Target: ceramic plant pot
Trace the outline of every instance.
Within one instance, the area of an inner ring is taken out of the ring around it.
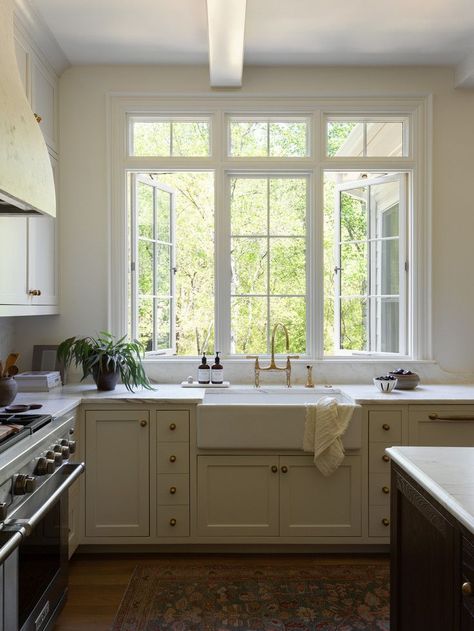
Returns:
[[[115,371],[104,371],[94,370],[93,377],[99,391],[114,391],[118,382],[120,374],[118,369]]]
[[[13,377],[2,377],[0,380],[0,407],[7,406],[12,403],[16,396],[18,389],[17,383]]]

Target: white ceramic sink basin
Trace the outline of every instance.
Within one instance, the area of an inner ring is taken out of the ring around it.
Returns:
[[[197,406],[197,447],[201,449],[220,449],[233,450],[264,449],[301,450],[307,404],[317,402],[322,396],[331,396],[341,403],[350,403],[350,399],[339,390],[322,389],[318,391],[302,388],[269,388],[255,389],[243,388],[206,392],[203,403]],[[362,424],[360,407],[356,407],[350,425],[343,438],[345,449],[360,449],[362,444]]]

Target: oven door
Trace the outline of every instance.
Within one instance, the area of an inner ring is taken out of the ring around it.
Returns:
[[[51,628],[56,617],[63,605],[66,597],[67,587],[68,539],[68,522],[67,489],[84,471],[84,464],[66,464],[61,467],[36,491],[19,508],[7,522],[7,529],[19,529],[25,534],[17,552],[17,580],[18,590],[16,603],[5,603],[5,615],[12,625],[5,629],[18,629],[22,631],[41,631]]]

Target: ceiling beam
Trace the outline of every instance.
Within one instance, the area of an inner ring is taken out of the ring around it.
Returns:
[[[207,0],[210,78],[211,87],[229,87],[234,88],[241,87],[243,66],[246,0]]]

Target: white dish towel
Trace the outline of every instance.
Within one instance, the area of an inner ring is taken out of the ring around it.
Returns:
[[[341,438],[348,426],[354,410],[354,405],[340,404],[332,397],[323,397],[315,404],[310,404],[306,406],[305,428],[303,442],[303,451],[314,452],[314,462],[316,466],[324,476],[329,476],[339,467],[344,458],[344,449]]]

